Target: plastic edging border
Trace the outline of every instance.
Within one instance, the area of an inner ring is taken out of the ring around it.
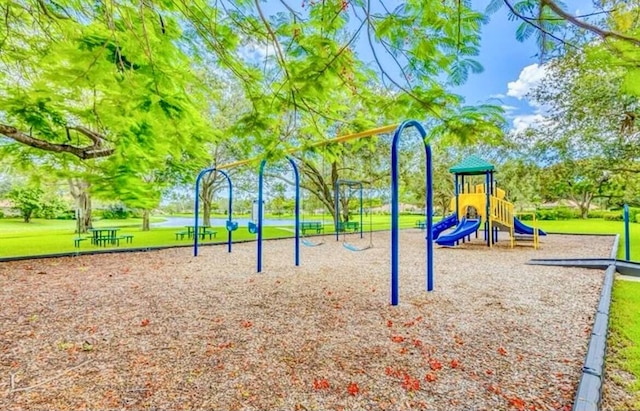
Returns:
[[[610,305],[615,272],[616,272],[615,260],[619,243],[620,237],[617,233],[614,240],[613,247],[611,252],[612,264],[606,269],[600,296],[598,307],[596,311],[590,339],[578,387],[574,401],[572,411],[599,411],[602,397],[602,391],[604,375],[604,364],[606,352]]]

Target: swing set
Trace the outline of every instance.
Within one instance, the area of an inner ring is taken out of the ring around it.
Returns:
[[[304,149],[308,150],[317,147],[363,138],[394,131],[391,146],[391,292],[391,305],[399,305],[399,175],[399,158],[398,149],[400,138],[405,130],[411,128],[416,130],[421,140],[425,153],[426,227],[426,290],[431,292],[434,288],[433,271],[433,244],[432,237],[433,215],[433,184],[431,146],[425,141],[427,134],[422,124],[414,120],[408,120],[398,125],[388,126],[326,140],[300,148],[288,150],[285,154],[290,154]],[[249,226],[249,230],[257,231],[257,271],[261,273],[262,259],[262,183],[265,158],[253,158],[219,166],[214,169],[203,170],[198,177],[196,184],[196,219],[195,223],[197,228],[198,204],[198,187],[200,178],[205,174],[214,170],[228,169],[255,162],[260,161],[258,216],[258,220],[253,227]],[[295,254],[295,266],[299,265],[300,222],[299,217],[299,176],[295,162],[289,157],[288,159],[292,166],[296,177],[295,234],[294,240]],[[227,226],[229,233],[228,239],[229,243],[228,248],[231,252],[231,233],[237,228],[237,224],[231,218],[231,182],[229,179],[229,210]],[[345,248],[355,251],[361,251],[373,247],[372,240],[372,217],[370,212],[370,242],[368,247],[362,248],[355,247],[345,241]],[[360,234],[363,239],[362,222],[362,182],[354,182],[360,184]],[[194,255],[197,256],[197,236],[195,236]]]

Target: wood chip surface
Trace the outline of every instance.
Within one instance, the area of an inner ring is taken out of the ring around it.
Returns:
[[[607,257],[613,242],[613,237],[551,235],[543,238],[541,251],[521,246],[510,250],[504,240],[491,250],[479,239],[455,248],[435,248],[435,292],[425,293],[425,232],[408,230],[401,232],[400,306],[389,306],[390,242],[389,232],[374,233],[372,250],[352,253],[328,235],[323,246],[301,248],[301,267],[293,266],[293,239],[264,242],[264,273],[255,273],[256,243],[236,244],[229,255],[225,245],[202,247],[197,258],[188,247],[158,251],[31,260],[0,263],[0,410],[70,409],[345,410],[570,410],[578,383],[603,278],[603,271],[525,265],[530,258],[559,257]],[[364,246],[370,241],[351,235],[351,243]]]

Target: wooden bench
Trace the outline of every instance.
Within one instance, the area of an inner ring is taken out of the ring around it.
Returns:
[[[359,223],[350,221],[348,222],[339,222],[338,226],[338,230],[341,232],[350,230],[354,232],[358,231],[359,227]]]
[[[418,228],[422,230],[426,229],[426,220],[418,220],[416,221],[415,222],[415,228]]]
[[[300,224],[300,228],[303,235],[304,235],[307,230],[314,231],[315,229],[316,234],[318,234],[324,231],[324,228],[321,222],[301,222]]]

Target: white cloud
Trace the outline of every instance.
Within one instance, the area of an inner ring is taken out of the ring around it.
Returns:
[[[513,118],[513,130],[517,133],[523,132],[528,128],[535,128],[546,121],[547,121],[546,117],[540,114],[528,114],[524,115],[518,115]]]
[[[508,114],[512,113],[518,109],[516,106],[508,105],[501,105],[500,107]]]
[[[499,94],[494,94],[490,95],[490,98],[502,99],[506,97],[506,95],[501,93],[497,93]]]
[[[547,70],[544,65],[533,64],[523,68],[517,80],[513,82],[509,82],[507,85],[508,88],[507,95],[515,98],[522,99],[526,96],[529,91],[539,84],[546,74]]]

